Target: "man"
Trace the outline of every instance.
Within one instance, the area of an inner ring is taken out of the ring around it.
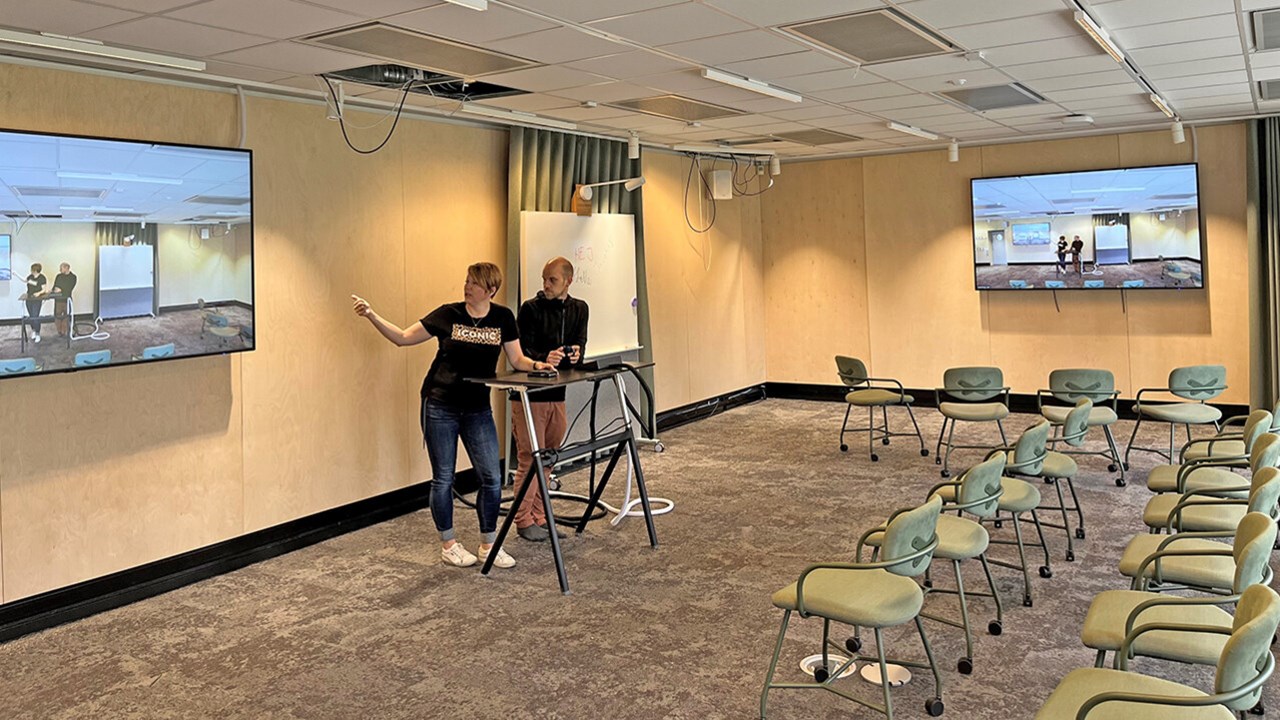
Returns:
[[[560,369],[581,365],[587,337],[588,304],[567,294],[574,277],[574,266],[565,257],[556,257],[546,263],[542,271],[543,290],[520,306],[517,321],[521,345],[526,355],[536,361],[544,361]],[[558,448],[564,439],[567,428],[564,388],[554,388],[530,394],[530,409],[540,448]],[[541,494],[531,487],[516,512],[515,522],[520,537],[533,542],[547,541],[550,533]],[[531,444],[522,404],[517,401],[512,403],[512,421],[517,447],[518,465],[515,478],[521,484],[533,463]]]
[[[59,336],[65,336],[69,334],[71,321],[68,317],[68,302],[77,283],[77,276],[72,272],[69,264],[64,262],[60,265],[58,274],[56,275],[51,293],[54,297],[54,310],[56,330]]]
[[[1082,261],[1081,256],[1084,244],[1079,235],[1075,235],[1070,248],[1074,270],[1078,275],[1082,275]]]

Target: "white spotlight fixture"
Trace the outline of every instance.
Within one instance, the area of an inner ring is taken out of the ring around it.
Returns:
[[[464,103],[460,109],[466,113],[504,120],[518,124],[537,125],[566,130],[577,130],[577,124],[543,117],[531,113],[516,111],[510,111],[472,103]]]
[[[447,2],[470,9],[480,11],[484,11],[488,9],[488,0],[445,0]]]
[[[1185,136],[1183,123],[1179,120],[1175,120],[1171,126],[1171,134],[1173,144],[1181,144],[1185,142]]]
[[[959,158],[959,147],[957,139],[952,139],[948,146],[948,161],[952,163],[958,162]]]
[[[581,216],[589,216],[593,213],[592,201],[594,194],[593,188],[598,187],[622,184],[626,191],[632,192],[645,184],[645,179],[642,175],[632,178],[576,185],[571,200],[571,210]]]
[[[1176,115],[1166,101],[1160,96],[1157,94],[1153,93],[1149,95],[1149,100],[1163,113],[1170,119],[1176,119]]]
[[[1074,14],[1075,20],[1100,47],[1117,62],[1123,63],[1125,59],[1123,52],[1115,43],[1104,29],[1097,25],[1087,13],[1077,10]]]
[[[629,160],[638,160],[640,157],[640,144],[638,135],[633,131],[627,141],[628,157]]]
[[[50,33],[27,33],[4,29],[0,29],[0,43],[26,46],[71,53],[193,71],[203,71],[207,68],[205,62],[156,53],[114,47],[95,40],[76,38]]]
[[[323,79],[321,81],[327,83],[329,91],[325,93],[326,111],[326,119],[331,120],[342,120],[343,118],[345,96],[342,81]]]
[[[771,176],[777,176],[781,174],[781,166],[780,159],[776,156],[772,156],[769,161],[769,171]]]
[[[733,75],[709,68],[704,68],[701,73],[704,78],[779,99],[797,103],[803,101],[801,95],[774,87],[762,82]]]
[[[913,126],[891,121],[887,123],[886,127],[892,130],[930,140],[938,140],[940,136],[936,134]]]
[[[1094,122],[1094,118],[1090,115],[1077,113],[1073,113],[1063,117],[1062,122],[1065,125],[1092,125]]]

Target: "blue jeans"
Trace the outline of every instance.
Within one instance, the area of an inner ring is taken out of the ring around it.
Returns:
[[[431,515],[442,541],[454,540],[453,517],[453,490],[457,457],[457,443],[460,438],[480,479],[476,505],[482,544],[490,544],[496,539],[497,519],[501,495],[499,447],[495,424],[490,406],[475,410],[467,410],[424,398],[422,402],[421,423],[433,474],[430,498]]]

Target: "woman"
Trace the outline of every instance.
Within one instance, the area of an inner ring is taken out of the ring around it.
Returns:
[[[22,296],[25,300],[28,318],[33,318],[29,321],[33,332],[32,341],[38,344],[41,340],[40,332],[41,328],[40,316],[44,299],[42,296],[44,288],[47,283],[47,279],[42,273],[42,263],[32,263],[31,268],[31,273],[26,279],[26,293]]]
[[[511,310],[492,301],[502,282],[502,273],[495,264],[483,262],[469,266],[464,287],[464,301],[442,305],[405,330],[378,316],[364,299],[352,295],[355,313],[366,318],[388,340],[401,347],[423,343],[435,336],[439,341],[439,349],[421,388],[421,424],[433,474],[430,503],[432,517],[442,542],[441,558],[443,563],[466,568],[478,560],[456,540],[453,525],[453,487],[458,439],[463,444],[482,482],[476,505],[481,534],[479,560],[487,560],[495,540],[500,499],[500,478],[498,441],[487,386],[466,379],[495,377],[499,355],[504,351],[512,367],[521,371],[552,369],[551,365],[529,359],[521,350],[515,317]],[[494,557],[494,566],[505,569],[514,566],[515,560],[500,547]]]

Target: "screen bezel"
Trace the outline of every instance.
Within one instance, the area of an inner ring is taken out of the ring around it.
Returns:
[[[249,245],[251,261],[250,276],[250,309],[254,331],[254,346],[144,360],[112,362],[104,365],[50,369],[27,373],[0,374],[0,380],[27,379],[60,374],[157,364],[167,362],[245,353],[257,350],[259,346],[257,327],[255,242],[256,238],[256,206],[254,186],[254,158],[252,149],[118,137],[41,131],[0,127],[0,133],[45,137],[50,137],[130,143],[178,148],[227,151],[244,154],[249,160],[249,193],[251,210],[249,222]],[[11,248],[17,233],[9,233],[11,237]]]
[[[1160,291],[1164,290],[1202,292],[1208,289],[1208,270],[1209,264],[1206,248],[1206,224],[1199,161],[1177,163],[1163,163],[1148,165],[1133,165],[1065,171],[1053,171],[970,178],[969,214],[970,218],[968,234],[973,268],[973,288],[979,292],[1030,292],[1047,291],[1051,292],[1080,291],[1096,292],[1109,291]],[[1051,175],[1081,174],[1095,172],[1110,172],[1127,170],[1180,167],[1194,167],[1196,182],[1200,257],[1202,284],[1198,287],[1140,287],[1130,288],[1114,287],[1092,288],[1077,287],[1049,288],[1039,286],[1024,288],[1002,287],[979,287],[977,273],[979,266],[976,255],[977,250],[974,229],[976,222],[973,212],[975,182],[981,181],[1023,178]]]

